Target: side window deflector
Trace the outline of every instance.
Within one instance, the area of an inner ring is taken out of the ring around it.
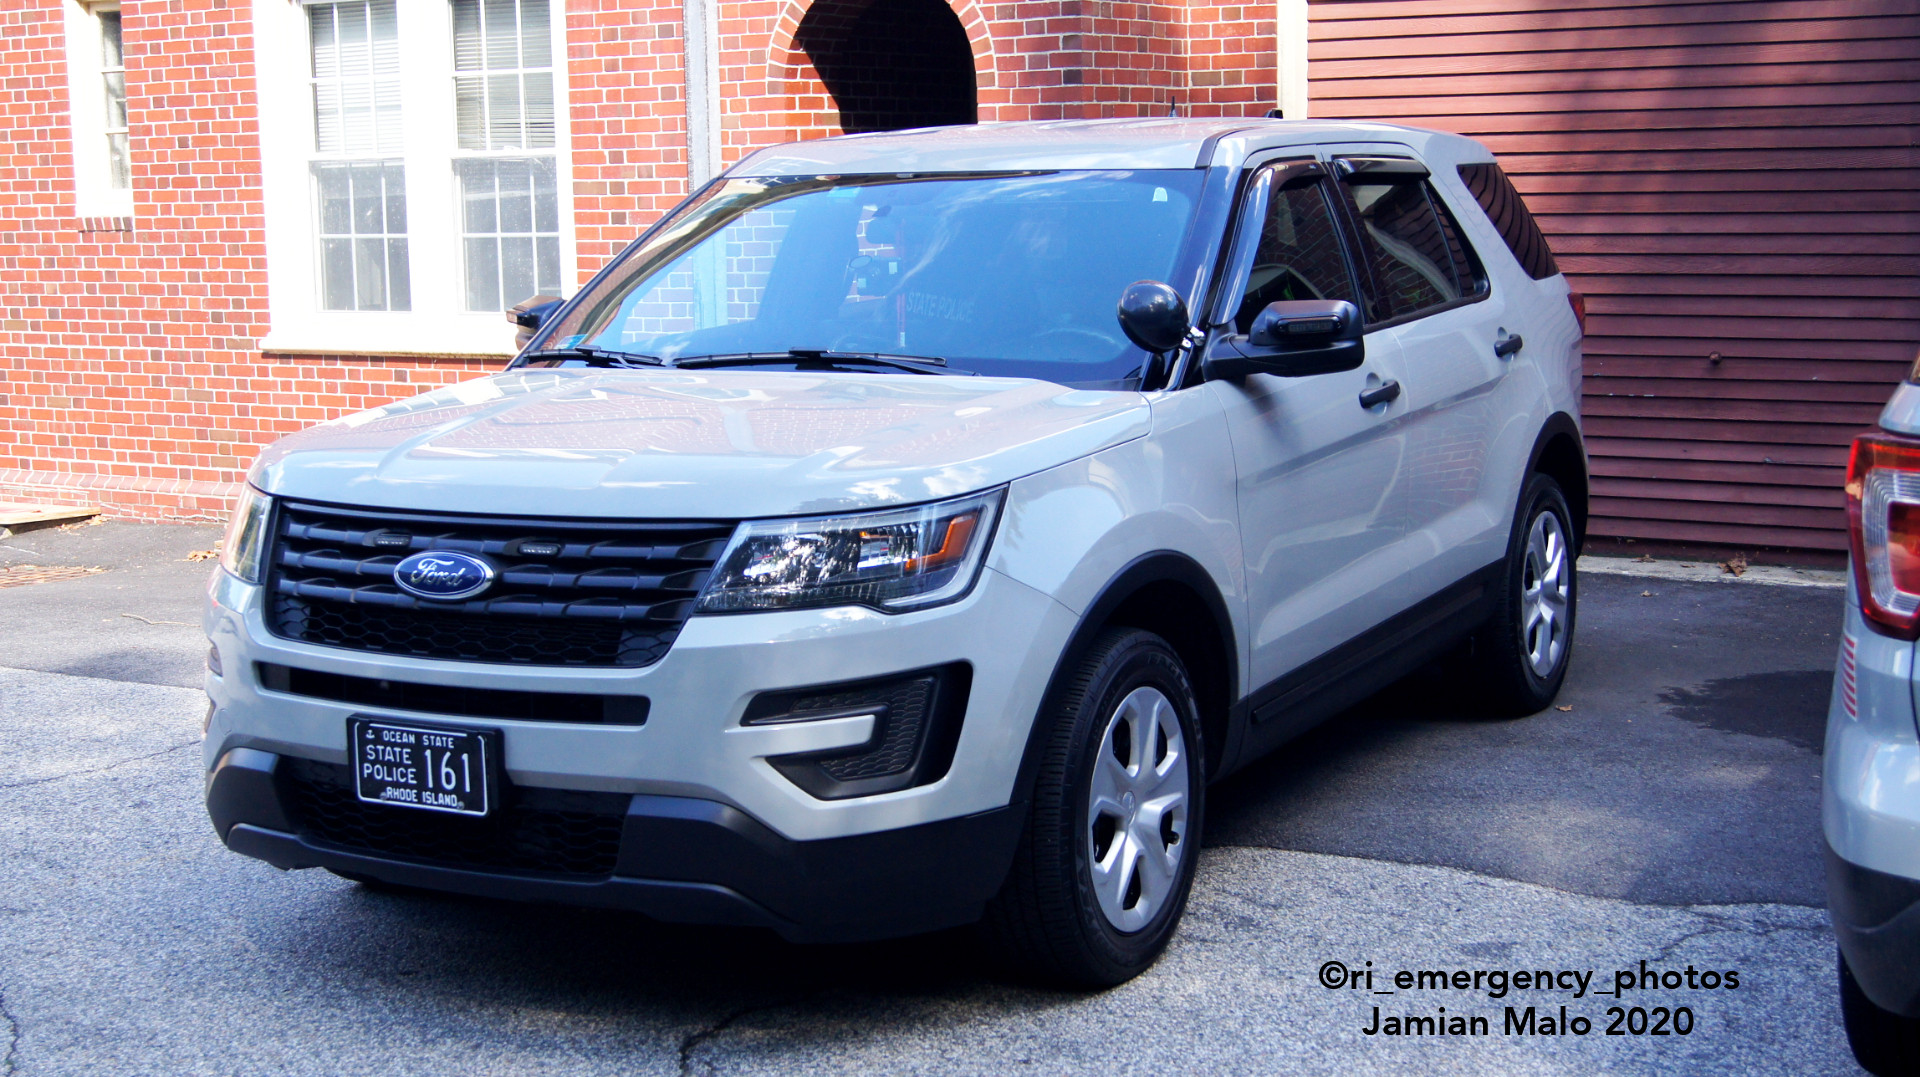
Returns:
[[[1423,165],[1409,158],[1386,157],[1344,157],[1338,159],[1335,163],[1342,180],[1348,182],[1391,183],[1412,182],[1429,178],[1432,173]]]

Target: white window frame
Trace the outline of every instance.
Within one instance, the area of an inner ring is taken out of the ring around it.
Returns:
[[[120,11],[118,0],[96,3],[67,0],[62,5],[64,13],[69,120],[71,135],[76,217],[132,217],[134,204],[132,188],[113,188],[106,141],[106,95],[103,80],[102,37],[99,14]],[[123,28],[123,57],[126,47]]]
[[[454,160],[462,155],[456,134],[451,4],[446,0],[400,0],[396,7],[403,64],[401,88],[411,301],[410,311],[328,311],[321,309],[320,253],[311,166],[315,149],[307,5],[286,0],[253,0],[270,324],[261,349],[275,353],[393,356],[505,356],[514,353],[514,331],[501,312],[465,311],[463,233]],[[554,154],[559,198],[562,285],[578,280],[571,177],[564,0],[550,0],[556,117]]]

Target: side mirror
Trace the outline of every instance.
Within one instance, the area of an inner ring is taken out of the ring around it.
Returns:
[[[1118,319],[1125,334],[1134,343],[1148,352],[1161,353],[1177,347],[1185,338],[1191,327],[1190,317],[1184,301],[1177,291],[1165,283],[1144,279],[1129,285],[1123,292],[1117,307]]]
[[[1237,378],[1258,372],[1290,378],[1356,369],[1364,360],[1363,323],[1355,304],[1340,299],[1272,302],[1256,317],[1246,337],[1222,339],[1206,360],[1203,368],[1208,378]]]
[[[532,337],[564,302],[557,296],[537,295],[519,302],[505,312],[507,321],[518,329],[516,336],[516,347],[523,348],[529,343]]]

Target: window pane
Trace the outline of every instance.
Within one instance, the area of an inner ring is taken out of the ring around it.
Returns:
[[[533,244],[532,237],[503,237],[500,242],[501,250],[501,297],[508,302],[517,302],[537,293]]]
[[[1437,218],[1420,181],[1403,182],[1350,182],[1344,185],[1362,227],[1362,244],[1379,293],[1371,321],[1404,316],[1460,297],[1452,272],[1451,262]]]
[[[351,211],[350,190],[346,166],[333,166],[316,168],[317,187],[320,206],[320,227],[323,234],[343,235],[351,234]]]
[[[452,0],[455,70],[460,71],[483,70],[481,12],[478,0]]]
[[[521,0],[520,13],[522,65],[527,68],[547,67],[551,65],[550,15],[547,0]]]
[[[493,162],[487,161],[464,162],[462,186],[464,213],[464,229],[468,234],[495,233],[498,229],[497,198]]]
[[[533,293],[556,295],[560,293],[559,247],[558,237],[543,236],[536,239],[537,280]]]
[[[389,299],[388,309],[399,311],[410,310],[410,272],[408,260],[408,242],[405,238],[387,239]]]
[[[499,291],[498,240],[491,237],[469,237],[464,241],[467,271],[467,304],[469,310],[480,311],[505,310]]]
[[[1544,279],[1560,272],[1547,242],[1518,192],[1497,163],[1459,165],[1459,174],[1522,267],[1535,279]]]
[[[487,67],[494,70],[519,68],[519,31],[515,0],[485,0],[484,10],[486,61]]]
[[[543,159],[534,163],[532,167],[532,176],[534,192],[534,228],[536,232],[557,234],[559,230],[557,188],[554,172],[555,165],[553,159]]]
[[[456,126],[458,148],[475,149],[483,150],[488,148],[485,108],[485,79],[478,77],[460,77],[455,80]]]
[[[1355,292],[1323,183],[1318,182],[1273,192],[1235,322],[1238,332],[1249,332],[1254,319],[1271,302],[1319,299],[1356,300]]]
[[[353,232],[357,235],[379,235],[384,233],[384,192],[380,165],[360,165],[352,167],[351,174],[353,217]]]
[[[407,231],[407,222],[404,177],[404,165],[390,162],[383,166],[383,179],[385,199],[385,231],[390,235],[404,235]]]
[[[526,133],[525,146],[531,149],[544,149],[555,147],[555,108],[551,72],[531,72],[524,75]]]
[[[500,161],[498,165],[500,232],[505,233],[528,233],[532,231],[532,200],[527,164],[522,161]]]
[[[336,30],[336,12],[334,7],[329,5],[317,5],[308,8],[312,62],[312,74],[316,79],[338,77],[338,46]]]
[[[1429,185],[1428,194],[1438,211],[1443,234],[1453,263],[1454,275],[1461,283],[1461,291],[1466,294],[1476,294],[1485,290],[1487,282],[1475,256],[1459,233],[1453,214],[1439,198],[1436,192]]]
[[[520,108],[520,75],[495,75],[488,78],[488,133],[490,148],[520,148],[524,146]]]
[[[322,239],[323,305],[328,310],[354,310],[352,240],[344,238]]]
[[[336,27],[340,76],[346,78],[365,78],[371,74],[371,60],[368,37],[367,3],[335,5],[338,15]]]
[[[387,256],[385,240],[375,238],[354,240],[354,259],[356,310],[381,310],[387,307],[386,270]]]
[[[122,33],[122,17],[120,11],[105,11],[98,15],[102,42],[102,68],[107,69],[124,68]]]
[[[104,75],[106,110],[106,127],[111,128],[125,128],[127,124],[124,73],[116,71]]]
[[[128,146],[128,136],[124,131],[107,135],[110,184],[115,189],[130,189],[130,164]]]

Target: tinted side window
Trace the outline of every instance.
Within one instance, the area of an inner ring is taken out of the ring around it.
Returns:
[[[1497,163],[1460,165],[1458,171],[1464,183],[1487,215],[1522,267],[1534,280],[1555,276],[1559,270],[1547,242],[1517,191]]]
[[[1361,243],[1378,293],[1373,298],[1370,322],[1403,317],[1456,300],[1476,290],[1471,276],[1463,279],[1457,266],[1465,266],[1465,252],[1457,250],[1457,236],[1450,244],[1448,230],[1428,193],[1426,183],[1411,177],[1385,176],[1372,180],[1364,172],[1350,177],[1344,185],[1361,232]]]
[[[1429,185],[1426,192],[1437,209],[1443,234],[1453,262],[1454,274],[1463,292],[1468,295],[1477,295],[1488,290],[1489,286],[1483,265],[1473,249],[1459,229],[1457,219],[1438,192]]]
[[[1344,254],[1324,182],[1309,180],[1272,193],[1248,278],[1235,318],[1236,332],[1248,333],[1255,318],[1271,302],[1322,299],[1357,302],[1356,291]]]

